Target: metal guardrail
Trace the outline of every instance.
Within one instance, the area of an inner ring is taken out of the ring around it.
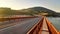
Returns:
[[[2,20],[4,20],[5,19],[5,21],[1,21],[0,26],[6,25],[5,26],[9,24],[15,23],[15,22],[18,23],[18,21],[24,21],[24,19],[36,18],[37,17],[31,16],[31,17],[2,18]],[[0,27],[1,30],[1,27]],[[7,20],[6,19],[7,19]]]
[[[50,32],[50,34],[60,34],[56,29],[47,18],[45,18],[48,28]]]
[[[30,29],[31,30],[26,33],[28,34],[40,34],[41,32],[43,21],[43,17],[41,20]]]
[[[14,17],[8,18],[10,17],[6,18],[0,18],[0,21],[4,21],[11,20],[20,19],[24,18],[22,19],[27,18],[34,18],[38,16],[28,16],[26,17]]]

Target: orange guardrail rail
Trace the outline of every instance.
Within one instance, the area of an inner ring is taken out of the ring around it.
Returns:
[[[47,25],[50,32],[50,34],[59,34],[59,33],[50,21],[46,18],[45,20],[46,20]]]
[[[43,18],[44,19],[43,17],[38,23],[33,26],[31,30],[26,33],[28,34],[40,34],[43,22]]]
[[[31,18],[35,18],[39,16],[28,16],[26,17],[14,17],[8,18],[10,17],[6,18],[0,18],[0,21],[4,21],[11,20],[20,19]]]
[[[58,33],[60,34],[60,32]]]

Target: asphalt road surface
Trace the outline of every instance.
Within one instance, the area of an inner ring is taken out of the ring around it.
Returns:
[[[1,29],[0,30],[0,34],[26,34],[33,26],[34,25],[37,23],[39,23],[37,22],[43,18],[39,17],[37,18],[33,18],[25,19],[21,21],[17,20],[15,20],[15,22],[13,20],[14,24],[16,22],[17,24],[12,26]]]

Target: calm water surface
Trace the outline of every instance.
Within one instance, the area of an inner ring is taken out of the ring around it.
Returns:
[[[47,17],[49,21],[50,19],[51,22],[59,32],[60,30],[60,17]]]

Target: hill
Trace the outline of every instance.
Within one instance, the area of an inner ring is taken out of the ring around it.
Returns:
[[[0,8],[0,16],[3,15],[1,16],[5,16],[16,15],[32,15],[30,16],[41,15],[46,16],[57,17],[57,16],[60,17],[60,13],[56,13],[55,11],[42,7],[33,7],[29,8],[20,10],[13,10],[10,8]]]
[[[22,10],[20,10],[20,12],[23,12],[27,14],[27,13],[32,15],[44,15],[44,16],[53,16],[53,17],[59,16],[57,15],[58,13],[56,13],[55,11],[43,7],[32,7],[27,9],[22,9]],[[60,13],[59,14],[60,14]]]

